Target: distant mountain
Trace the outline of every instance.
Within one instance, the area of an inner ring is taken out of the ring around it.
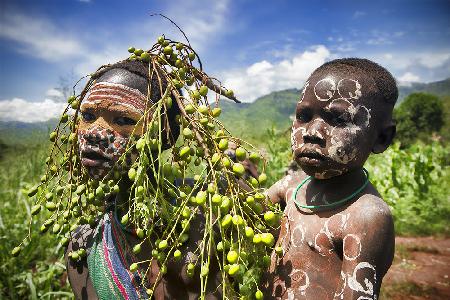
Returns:
[[[7,144],[26,144],[39,142],[45,136],[56,127],[57,119],[52,119],[47,121],[43,122],[28,123],[16,121],[12,121],[8,122],[0,121],[0,143],[3,142]]]
[[[446,96],[450,95],[450,78],[440,81],[428,83],[413,83],[409,86],[399,86],[399,95],[398,104],[408,95],[415,92],[425,92],[437,95],[438,96]]]

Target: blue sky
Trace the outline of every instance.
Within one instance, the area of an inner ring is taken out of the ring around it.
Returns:
[[[197,0],[175,1],[52,0],[29,1],[17,0],[3,0],[0,5],[0,54],[2,58],[0,68],[0,120],[40,121],[52,117],[61,109],[59,88],[62,77],[71,82],[105,64],[127,57],[127,48],[131,45],[141,48],[149,48],[160,34],[180,40],[181,36],[171,24],[162,18],[149,17],[150,13],[162,13],[171,18],[183,28],[201,57],[206,71],[210,74],[221,79],[226,86],[232,87],[241,100],[249,102],[272,91],[290,88],[300,88],[310,73],[323,62],[338,57],[364,57],[374,60],[389,69],[402,85],[413,81],[430,82],[450,77],[450,1],[427,0],[329,1],[287,1],[235,0],[213,1]]]

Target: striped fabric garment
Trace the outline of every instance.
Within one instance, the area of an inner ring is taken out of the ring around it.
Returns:
[[[142,273],[140,270],[133,272],[129,271],[129,266],[133,263],[137,261],[126,241],[125,237],[120,227],[115,220],[112,211],[105,214],[96,229],[94,243],[88,255],[88,268],[91,280],[96,291],[97,295],[100,300],[118,299],[149,299],[144,287],[141,283]]]

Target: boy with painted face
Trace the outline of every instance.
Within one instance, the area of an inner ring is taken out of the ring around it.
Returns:
[[[270,199],[285,206],[276,252],[272,256],[272,263],[265,279],[267,291],[274,299],[378,299],[382,279],[392,262],[394,249],[394,233],[392,216],[387,205],[369,181],[369,173],[362,167],[371,152],[380,154],[389,146],[395,134],[395,125],[392,119],[392,111],[398,95],[395,80],[389,72],[375,63],[365,59],[350,58],[333,60],[316,69],[306,82],[296,109],[296,116],[292,126],[292,148],[295,160],[303,170],[286,176],[271,187],[267,192]]]
[[[120,167],[119,158],[125,156],[125,166],[130,166],[135,157],[132,153],[125,153],[129,139],[133,136],[139,136],[143,133],[144,111],[161,98],[161,82],[163,90],[168,84],[154,72],[155,78],[149,79],[148,64],[136,61],[123,61],[108,67],[93,75],[97,78],[80,106],[81,118],[78,128],[78,138],[81,163],[92,179],[100,180],[117,172],[126,174],[127,168],[113,170],[113,167]],[[152,250],[147,242],[142,244],[142,250],[137,254],[131,253],[131,249],[142,242],[135,231],[123,231],[119,221],[122,217],[120,205],[125,204],[119,199],[128,199],[129,188],[131,184],[127,176],[123,176],[120,185],[120,193],[116,199],[106,199],[105,213],[95,226],[83,225],[76,230],[66,252],[67,267],[70,284],[77,299],[148,299],[149,297],[144,287],[140,285],[142,272],[130,272],[130,265],[136,261],[148,261],[152,256]],[[199,281],[186,275],[186,262],[182,261],[168,263],[167,271],[153,293],[154,299],[195,299],[199,292]],[[176,140],[179,134],[179,127],[175,122],[175,116],[180,112],[175,100],[173,107],[167,110],[168,117],[163,130],[163,149],[169,148]],[[196,248],[196,243],[200,238],[201,218],[197,218],[190,226],[200,229],[191,234],[189,242],[184,246],[189,256]],[[154,260],[151,266],[142,263],[140,271],[150,270],[146,276],[144,286],[151,287],[155,281],[160,269]],[[68,254],[80,249],[86,249],[86,256],[76,260],[69,259]],[[210,279],[208,285],[216,286],[220,283]],[[213,263],[211,269],[212,278],[217,272]],[[207,299],[216,299],[212,292]]]

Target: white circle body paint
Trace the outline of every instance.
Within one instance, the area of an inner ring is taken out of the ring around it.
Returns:
[[[345,259],[351,261],[357,259],[360,255],[362,247],[360,240],[360,238],[356,235],[352,234],[348,234],[344,237],[343,242],[343,255]],[[346,243],[349,243],[349,239],[352,240],[358,245],[358,250],[356,254],[353,254],[353,256],[348,255],[348,254],[346,250]]]
[[[349,99],[359,99],[362,95],[361,89],[361,85],[357,80],[344,78],[339,81],[337,85],[337,89],[338,93],[342,98]],[[350,90],[344,90],[346,89],[345,85],[355,86]]]
[[[315,84],[314,88],[314,92],[317,100],[322,101],[329,101],[334,95],[336,91],[336,85],[333,79],[328,77],[323,79],[322,79]],[[321,89],[325,89],[326,91],[324,95],[318,95],[318,91],[316,91],[320,88]]]

